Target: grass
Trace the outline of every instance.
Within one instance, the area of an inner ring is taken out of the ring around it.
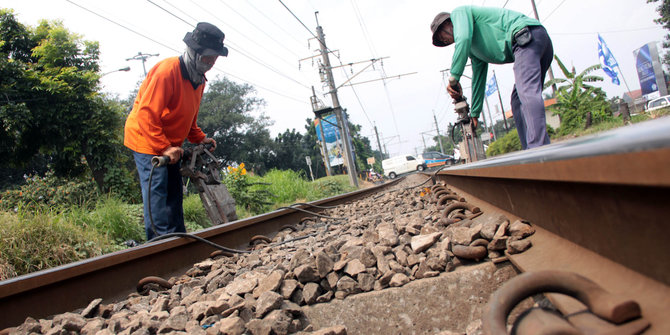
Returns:
[[[30,207],[17,206],[16,210],[0,211],[0,281],[13,277],[81,260],[126,248],[124,244],[127,240],[145,241],[142,205],[131,205],[114,196],[103,196],[97,200],[92,210],[85,206],[50,208],[46,206]],[[266,184],[252,187],[264,187],[274,195],[272,209],[298,202],[312,201],[355,190],[349,183],[348,176],[344,175],[322,178],[310,183],[303,175],[292,171],[272,171],[262,177],[252,177],[253,181]],[[192,194],[185,197],[183,202],[185,223],[189,232],[212,226],[198,194]],[[238,217],[242,218],[255,215],[237,206]]]
[[[10,277],[53,267],[96,256],[119,249],[107,238],[96,230],[87,228],[67,220],[63,214],[47,211],[39,211],[32,213],[26,212],[12,213],[0,212],[0,279],[4,280]]]
[[[183,203],[184,218],[187,231],[196,231],[205,228],[210,227],[212,224],[208,217],[199,195],[200,194],[190,194],[184,198]]]
[[[552,137],[552,142],[556,141],[556,142],[564,140],[593,134],[616,128],[624,126],[623,121],[621,117],[617,117],[613,119],[608,121],[602,122],[586,129],[583,129],[569,135],[553,138]],[[636,123],[648,120],[650,119],[650,115],[644,113],[631,116],[631,123]]]

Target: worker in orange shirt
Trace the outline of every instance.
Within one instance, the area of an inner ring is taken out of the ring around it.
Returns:
[[[183,55],[162,60],[151,69],[141,86],[125,125],[124,138],[124,145],[132,150],[140,178],[144,207],[144,218],[147,240],[169,233],[186,231],[184,223],[182,202],[183,198],[182,179],[180,172],[180,160],[183,153],[182,144],[186,138],[192,143],[203,143],[212,145],[211,151],[216,147],[216,142],[207,136],[197,125],[198,112],[206,81],[205,73],[211,69],[219,56],[227,56],[228,50],[223,43],[225,35],[220,29],[210,23],[200,22],[192,32],[188,32],[183,40],[187,46]],[[151,158],[158,155],[170,157],[169,165],[154,168],[151,183],[151,190],[147,190],[152,167]],[[148,206],[151,206],[153,225],[150,219]],[[148,203],[148,192],[151,192],[150,203]]]

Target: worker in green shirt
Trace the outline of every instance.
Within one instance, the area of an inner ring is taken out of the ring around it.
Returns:
[[[442,47],[454,44],[454,52],[450,72],[451,77],[459,82],[469,57],[472,65],[472,84],[471,115],[475,128],[482,109],[489,63],[497,64],[514,63],[515,84],[511,97],[512,110],[517,130],[523,149],[533,148],[550,143],[546,128],[546,120],[544,104],[542,97],[544,79],[553,57],[553,48],[552,43],[544,27],[536,20],[514,11],[500,8],[492,8],[472,6],[456,7],[451,13],[442,12],[437,15],[431,25],[433,45]],[[458,84],[454,87],[448,86],[448,92],[454,99],[462,95],[462,87]]]

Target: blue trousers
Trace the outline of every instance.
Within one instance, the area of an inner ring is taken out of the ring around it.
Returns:
[[[529,26],[532,37],[531,42],[522,47],[514,43],[513,48],[515,59],[513,67],[515,78],[515,85],[511,97],[511,104],[514,119],[523,150],[545,145],[550,143],[546,127],[546,118],[544,104],[542,97],[544,79],[553,58],[553,45],[544,27],[540,26]]]
[[[161,235],[174,232],[187,232],[184,223],[183,208],[182,204],[183,198],[182,177],[179,171],[180,167],[180,163],[163,166],[154,168],[151,184],[151,190],[149,190],[149,179],[152,167],[151,161],[152,155],[133,152],[134,158],[139,175],[141,185],[144,208],[144,221],[147,238],[149,240]],[[149,215],[149,206],[151,206],[151,216],[153,219],[153,228]],[[148,192],[151,192],[151,198],[149,203]]]

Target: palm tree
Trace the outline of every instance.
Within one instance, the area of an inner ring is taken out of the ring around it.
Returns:
[[[554,84],[560,85],[556,93],[557,103],[549,107],[561,118],[561,126],[558,132],[561,135],[565,135],[581,127],[586,128],[590,127],[593,122],[598,123],[610,117],[610,107],[606,100],[606,95],[601,88],[590,85],[591,83],[603,81],[602,77],[591,74],[592,72],[601,68],[600,64],[590,66],[578,74],[573,66],[570,72],[557,56],[554,57],[563,73],[566,78],[555,78],[544,84],[545,89]]]

